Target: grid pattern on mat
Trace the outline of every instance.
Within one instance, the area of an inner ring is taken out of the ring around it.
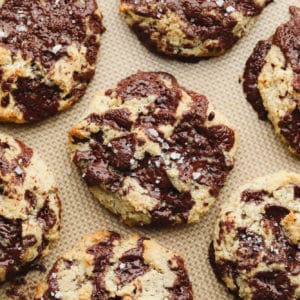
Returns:
[[[135,229],[139,233],[155,238],[165,246],[176,250],[185,256],[194,287],[195,299],[208,300],[233,299],[215,279],[208,262],[207,253],[211,235],[220,204],[227,200],[232,190],[252,178],[282,169],[300,172],[300,162],[287,149],[275,135],[270,124],[260,121],[245,99],[238,80],[243,71],[245,62],[258,40],[266,38],[273,33],[277,26],[288,19],[288,6],[299,3],[297,0],[276,0],[265,9],[252,31],[235,46],[232,51],[219,58],[204,60],[196,64],[190,64],[164,59],[149,52],[139,43],[135,36],[127,27],[118,13],[118,0],[97,0],[104,15],[104,23],[107,29],[103,36],[101,50],[96,75],[83,99],[68,111],[36,125],[28,126],[0,125],[0,130],[18,137],[38,151],[55,173],[63,205],[63,225],[60,239],[52,248],[50,254],[44,261],[49,268],[58,254],[73,246],[82,235],[104,227],[125,234],[133,230],[119,223],[115,217],[102,208],[90,194],[75,168],[70,163],[66,145],[68,129],[80,119],[94,93],[98,90],[109,88],[121,79],[139,70],[159,70],[172,73],[182,85],[206,95],[220,111],[224,113],[239,132],[239,149],[235,167],[219,197],[219,201],[198,225],[165,229]],[[28,277],[28,298],[29,300],[34,282],[46,274],[31,272]],[[0,299],[8,299],[4,292],[7,284],[0,289]]]

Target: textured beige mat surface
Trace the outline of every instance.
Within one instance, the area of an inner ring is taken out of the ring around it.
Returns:
[[[208,262],[207,253],[211,235],[221,202],[226,202],[231,191],[252,178],[282,169],[300,172],[300,160],[293,156],[275,135],[270,123],[259,121],[255,113],[246,101],[238,80],[243,71],[245,62],[258,40],[265,38],[272,34],[277,26],[289,18],[288,7],[293,4],[300,4],[300,0],[277,0],[266,8],[251,32],[236,45],[229,53],[219,58],[202,61],[196,64],[182,63],[161,58],[147,51],[125,25],[118,13],[118,0],[97,0],[104,15],[104,23],[107,29],[102,38],[102,43],[96,75],[83,99],[68,111],[37,125],[27,126],[0,125],[0,130],[21,139],[40,153],[54,172],[59,186],[63,209],[63,214],[61,238],[54,246],[49,257],[43,261],[49,267],[59,253],[73,246],[82,235],[104,227],[122,233],[128,233],[133,230],[121,224],[116,218],[101,207],[89,192],[74,166],[70,164],[68,152],[66,146],[68,129],[80,119],[94,93],[99,89],[108,88],[124,77],[138,70],[158,70],[172,73],[182,85],[205,94],[227,117],[239,132],[239,148],[235,167],[220,195],[218,202],[209,213],[198,225],[165,229],[132,229],[139,233],[155,238],[166,247],[173,248],[184,255],[192,279],[196,300],[217,299],[233,299],[215,279]],[[34,271],[28,276],[36,280],[46,275]],[[1,288],[0,299],[8,299],[4,292],[5,286]],[[29,281],[27,286],[32,290],[32,285]],[[28,299],[32,299],[29,293]]]

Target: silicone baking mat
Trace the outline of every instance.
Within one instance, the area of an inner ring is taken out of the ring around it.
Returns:
[[[221,203],[226,202],[231,192],[239,186],[252,178],[283,169],[300,172],[300,161],[292,155],[276,136],[270,124],[259,120],[256,114],[245,100],[239,80],[246,61],[257,41],[269,37],[278,25],[286,21],[289,17],[288,9],[290,5],[300,4],[299,0],[276,0],[266,8],[249,34],[238,42],[234,48],[222,57],[193,63],[184,63],[159,57],[145,49],[125,24],[118,12],[118,0],[99,0],[99,5],[104,15],[104,24],[107,30],[102,37],[102,44],[96,74],[83,99],[68,111],[33,126],[0,125],[0,130],[21,139],[40,153],[55,174],[62,201],[62,229],[60,239],[51,249],[50,254],[43,262],[48,268],[60,253],[72,247],[82,235],[104,228],[126,234],[133,231],[156,239],[166,247],[173,248],[184,255],[193,284],[195,299],[212,300],[233,299],[215,278],[209,264],[207,254],[212,232]],[[207,215],[196,225],[161,229],[129,228],[118,222],[117,218],[104,209],[91,195],[76,169],[70,162],[66,145],[68,129],[80,120],[89,102],[97,90],[110,88],[121,79],[137,71],[137,70],[169,72],[175,76],[181,85],[204,94],[228,118],[239,133],[239,147],[235,167],[229,177],[218,201]],[[32,299],[33,284],[47,274],[33,271],[26,278],[27,284],[26,299]],[[10,299],[5,293],[6,284],[0,290],[0,299]],[[19,295],[13,299],[21,299]]]

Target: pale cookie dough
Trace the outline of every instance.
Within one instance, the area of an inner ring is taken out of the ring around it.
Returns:
[[[120,11],[125,17],[126,22],[133,30],[144,44],[151,49],[167,55],[183,59],[217,56],[222,54],[233,46],[243,35],[250,30],[258,16],[267,4],[272,1],[269,0],[176,0],[120,0]]]
[[[51,242],[57,239],[60,227],[60,208],[61,206],[53,176],[44,163],[35,153],[32,149],[23,144],[22,142],[4,134],[0,133],[0,282],[12,279],[19,273],[30,268],[30,264],[40,257],[47,255],[48,249]]]
[[[84,179],[92,192],[106,208],[118,215],[129,225],[194,223],[198,221],[200,216],[207,212],[225,181],[227,175],[233,166],[236,147],[236,135],[227,122],[214,108],[204,96],[181,87],[172,75],[160,72],[139,72],[119,82],[116,88],[98,94],[92,102],[85,118],[77,125],[70,130],[69,139],[72,160],[78,167]]]
[[[49,273],[46,280],[38,285],[35,300],[53,300],[57,299],[66,300],[112,299],[127,300],[193,300],[193,294],[191,284],[182,257],[175,253],[162,247],[154,241],[147,238],[141,238],[134,234],[127,238],[123,238],[117,233],[105,231],[99,231],[94,234],[83,237],[77,246],[60,256]]]
[[[231,291],[242,299],[251,300],[296,300],[300,298],[300,174],[281,172],[256,179],[240,188],[229,200],[225,200],[222,209],[219,219],[216,225],[210,250],[210,261],[216,275],[221,282]]]
[[[88,84],[94,75],[97,56],[100,44],[100,35],[103,31],[102,18],[95,0],[72,0],[68,1],[60,0],[1,0],[0,5],[0,121],[20,123],[39,121],[60,111],[66,109],[76,101],[84,94]]]
[[[244,74],[244,90],[247,96],[247,99],[258,113],[261,119],[269,119],[272,123],[276,132],[288,146],[290,151],[296,154],[300,155],[300,57],[299,53],[300,33],[300,8],[294,7],[290,7],[291,19],[286,23],[278,27],[274,35],[268,40],[259,42],[256,46],[253,53],[248,60],[246,66]]]

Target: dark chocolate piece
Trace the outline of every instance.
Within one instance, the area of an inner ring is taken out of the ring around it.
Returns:
[[[119,279],[121,284],[128,283],[132,282],[136,278],[141,276],[149,270],[149,265],[147,265],[144,261],[143,255],[144,249],[143,242],[148,239],[144,238],[140,238],[137,244],[137,248],[134,248],[129,250],[124,253],[120,259],[120,262],[118,267],[115,271]]]
[[[241,201],[247,202],[253,202],[257,204],[259,204],[264,201],[264,197],[269,196],[269,193],[263,190],[259,191],[257,191],[248,189],[244,191],[243,192],[241,196]]]
[[[246,62],[246,66],[244,72],[243,79],[243,88],[246,95],[248,101],[256,112],[261,120],[267,120],[267,112],[265,108],[259,91],[257,87],[258,82],[258,78],[263,67],[265,63],[265,58],[267,54],[270,49],[272,44],[270,41],[263,40],[258,42],[251,55]]]

